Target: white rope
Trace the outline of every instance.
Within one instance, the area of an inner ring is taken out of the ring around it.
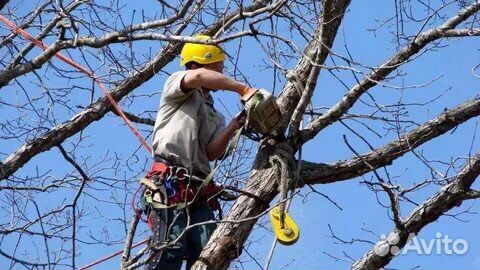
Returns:
[[[289,209],[293,198],[293,194],[298,186],[300,178],[300,174],[302,155],[302,148],[301,146],[298,152],[298,158],[296,166],[296,172],[294,178],[295,179],[292,191],[292,196],[290,199],[286,200],[286,194],[284,199],[282,196],[280,193],[281,198],[279,199],[283,201],[280,205],[280,213],[282,214]],[[272,243],[267,260],[264,267],[264,270],[268,270],[269,267],[278,241],[276,237],[275,237]],[[303,124],[303,120],[300,123],[300,128],[302,128]],[[287,181],[286,187],[284,189],[286,190],[288,186],[289,186]],[[282,205],[284,205],[284,211],[282,211]],[[274,158],[270,160],[276,160],[276,158]],[[279,181],[283,182],[286,180],[281,180]],[[278,188],[282,191],[282,187]]]
[[[278,190],[280,194],[280,202],[279,206],[280,214],[283,215],[285,211],[286,207],[286,202],[288,189],[294,189],[294,180],[295,176],[292,177],[290,168],[295,167],[295,165],[292,157],[293,155],[293,150],[290,145],[284,142],[277,145],[274,154],[272,154],[269,160],[272,165],[276,164],[279,168],[279,172],[277,177],[278,185]],[[282,224],[284,220],[281,218]]]

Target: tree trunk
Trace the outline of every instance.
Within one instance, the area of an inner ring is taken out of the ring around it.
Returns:
[[[263,201],[242,195],[235,201],[228,215],[224,218],[223,223],[217,228],[197,261],[191,269],[226,269],[234,259],[240,256],[244,243],[250,234],[254,225],[263,212],[269,208]],[[260,151],[254,164],[254,168],[250,174],[250,178],[245,188],[245,190],[258,196],[268,203],[272,201],[277,193],[276,171],[264,160],[268,160],[269,154],[265,146]]]

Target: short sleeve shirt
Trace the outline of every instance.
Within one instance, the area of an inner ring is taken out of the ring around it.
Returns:
[[[178,166],[183,166],[192,171],[193,174],[208,174],[211,170],[208,158],[206,152],[206,147],[212,140],[218,136],[225,127],[225,117],[213,108],[213,100],[210,95],[206,99],[199,90],[184,93],[181,89],[180,84],[187,71],[179,71],[172,74],[167,80],[164,87],[160,103],[160,107],[156,119],[153,136],[153,146],[154,154],[173,163]]]

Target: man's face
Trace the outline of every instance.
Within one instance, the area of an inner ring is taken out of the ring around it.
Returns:
[[[221,62],[217,62],[204,65],[204,68],[221,73],[223,73],[224,69],[224,63],[222,60]]]

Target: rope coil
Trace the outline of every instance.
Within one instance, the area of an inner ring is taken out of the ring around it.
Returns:
[[[292,172],[296,171],[296,166],[295,162],[293,158],[293,154],[294,150],[290,145],[284,142],[277,145],[275,152],[271,156],[269,160],[272,165],[275,164],[278,166],[277,173],[278,190],[280,195],[280,199],[279,208],[281,216],[281,222],[283,227],[284,219],[284,214],[286,209],[286,205],[288,193],[288,190],[294,190],[296,185],[295,176]]]

